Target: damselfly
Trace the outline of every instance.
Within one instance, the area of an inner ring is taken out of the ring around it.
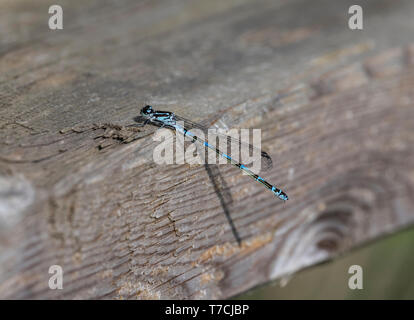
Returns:
[[[288,200],[287,194],[280,189],[272,185],[249,169],[244,165],[237,161],[227,154],[198,136],[192,133],[190,127],[205,130],[204,126],[200,125],[186,119],[178,116],[171,112],[165,111],[157,111],[148,105],[141,109],[141,115],[145,120],[144,125],[150,122],[158,126],[165,127],[175,130],[190,138],[194,141],[197,141],[206,147],[212,149],[220,156],[226,159],[230,163],[242,170],[253,179],[259,182],[274,193],[279,198],[284,201]],[[265,167],[271,167],[272,162],[270,156],[265,152],[261,152],[261,160]],[[178,123],[181,121],[187,125],[182,126]],[[228,140],[234,140],[234,138],[229,136]],[[255,148],[249,144],[249,149]]]

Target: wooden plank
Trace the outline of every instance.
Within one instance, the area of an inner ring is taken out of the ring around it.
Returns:
[[[0,42],[0,298],[109,298],[114,299],[227,298],[255,286],[333,257],[363,243],[412,224],[414,203],[413,122],[414,47],[411,43],[414,26],[410,23],[414,8],[411,1],[368,1],[364,6],[364,31],[349,31],[347,24],[349,2],[313,1],[225,1],[119,1],[115,4],[91,0],[79,4],[63,0],[64,30],[54,31],[47,30],[47,1],[39,1],[36,6],[21,0],[0,3],[0,18],[3,37]],[[229,165],[219,166],[219,173],[199,165],[155,165],[152,159],[155,142],[151,139],[154,128],[128,129],[123,126],[132,123],[146,101],[161,109],[167,109],[195,120],[215,122],[219,126],[262,129],[263,147],[274,157],[274,168],[264,176],[288,192],[290,200],[284,203]],[[56,263],[64,269],[64,290],[50,290],[48,268]],[[226,217],[227,212],[243,241],[239,247]],[[231,202],[223,197],[224,190],[231,196]]]

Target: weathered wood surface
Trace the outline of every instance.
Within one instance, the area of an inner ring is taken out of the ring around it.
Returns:
[[[60,1],[64,11],[64,31],[49,31],[47,25],[49,1],[2,1],[0,8],[0,298],[124,298],[129,299],[204,298],[225,298],[329,258],[372,239],[414,223],[414,123],[414,48],[412,44],[414,5],[412,1],[364,1],[364,31],[351,31],[347,28],[348,8],[353,3],[345,1],[141,1]],[[130,142],[131,132],[104,123],[129,125],[146,99],[154,105],[200,121],[214,119],[218,126],[262,128],[263,147],[275,158],[274,168],[264,176],[287,191],[291,199],[284,203],[232,167],[220,166],[220,173],[233,201],[226,208],[204,166],[175,165],[159,167],[152,162],[152,127],[145,127],[136,133],[140,139]],[[48,289],[49,267],[56,264],[64,269],[64,290]],[[224,213],[227,209],[243,241],[238,247]]]

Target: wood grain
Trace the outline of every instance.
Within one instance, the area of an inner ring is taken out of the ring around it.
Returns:
[[[47,1],[30,2],[21,0],[1,2],[0,16],[2,35],[0,47],[0,298],[97,299],[202,299],[227,298],[261,284],[287,275],[412,224],[414,203],[414,48],[412,44],[414,3],[407,1],[367,1],[364,5],[364,31],[350,31],[347,27],[347,10],[352,2],[311,1],[203,1],[106,1],[60,2],[64,11],[64,30],[52,31],[47,28]],[[152,161],[154,127],[128,128],[145,102],[190,118],[224,127],[261,128],[263,148],[273,156],[275,166],[265,177],[289,193],[289,201],[284,203],[232,167],[223,164],[211,172],[201,165],[157,165]],[[56,263],[64,269],[64,290],[50,290],[48,268]],[[242,240],[239,247],[224,212],[229,214]],[[231,196],[231,201],[225,201],[216,183]]]

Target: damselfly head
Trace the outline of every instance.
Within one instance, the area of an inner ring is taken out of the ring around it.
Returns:
[[[145,106],[145,107],[141,109],[141,115],[143,116],[147,116],[147,117],[152,115],[154,113],[154,109],[149,105]]]

